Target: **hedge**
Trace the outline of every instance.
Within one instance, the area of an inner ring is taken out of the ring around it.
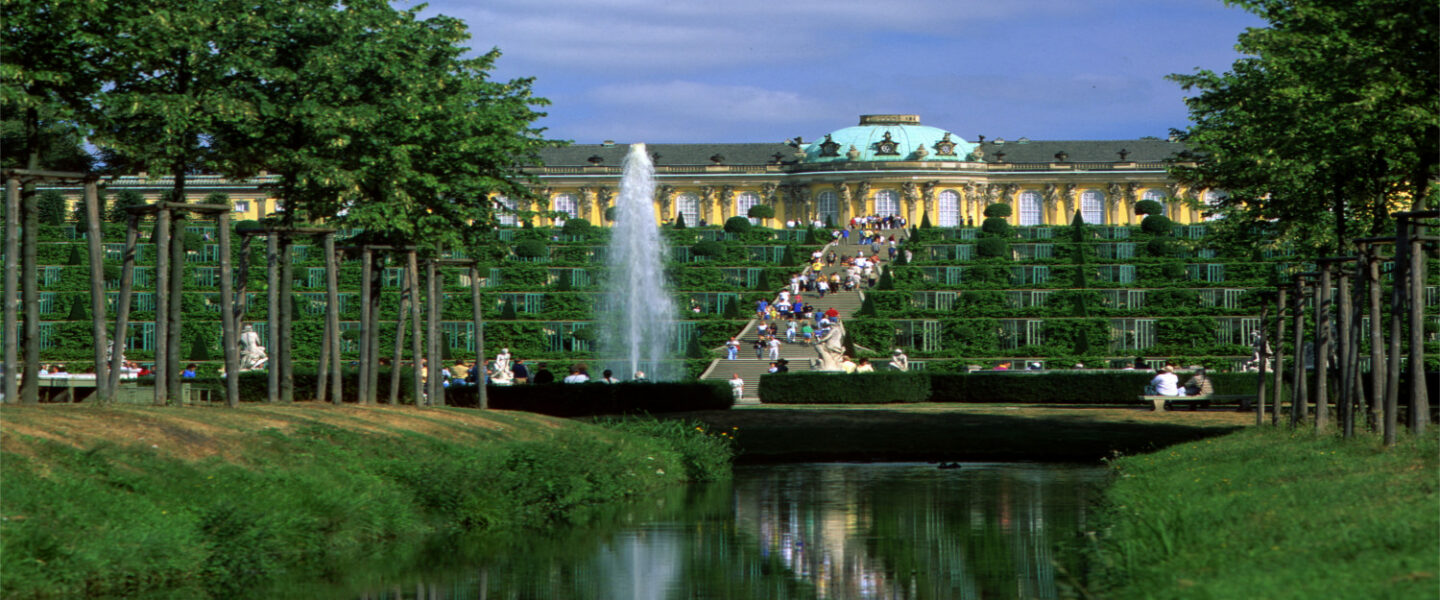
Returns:
[[[584,384],[566,384],[491,386],[487,390],[490,409],[517,410],[561,417],[574,417],[622,414],[649,414],[703,410],[725,410],[731,407],[733,400],[727,383],[721,382],[672,383],[668,382],[642,383],[631,382],[608,384],[591,382]],[[447,395],[455,406],[474,406],[475,399],[474,388],[450,388]]]
[[[876,404],[925,402],[930,395],[930,378],[921,373],[883,372],[845,374],[841,373],[801,372],[762,375],[759,384],[759,397],[763,403],[786,404]]]

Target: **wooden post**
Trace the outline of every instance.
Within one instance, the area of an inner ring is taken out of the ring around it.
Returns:
[[[485,374],[485,360],[483,322],[483,313],[481,299],[479,271],[476,263],[472,263],[469,268],[472,300],[472,313],[474,324],[474,340],[476,360],[474,368],[479,370],[476,376],[477,380],[477,406],[481,409],[488,409],[487,378]]]
[[[1315,376],[1316,380],[1314,393],[1315,401],[1316,431],[1325,431],[1329,425],[1328,395],[1332,316],[1333,303],[1332,296],[1332,278],[1333,262],[1321,260],[1319,282],[1314,291],[1315,313]]]
[[[117,304],[116,324],[114,334],[114,351],[112,352],[109,382],[112,394],[117,388],[121,371],[124,366],[123,358],[128,346],[128,331],[133,283],[133,277],[137,248],[139,215],[132,213],[127,215],[126,238],[121,274],[120,287]]]
[[[155,298],[155,332],[154,367],[153,372],[155,377],[154,404],[165,405],[170,397],[167,385],[169,364],[168,355],[173,349],[168,345],[170,279],[169,263],[172,259],[170,247],[173,243],[170,233],[171,227],[171,210],[162,202],[158,212],[155,230],[156,253],[155,268],[156,277]]]
[[[267,367],[267,402],[274,403],[279,401],[280,375],[278,351],[279,345],[279,306],[280,302],[279,289],[279,254],[277,234],[270,232],[267,236],[267,340],[271,354]]]
[[[18,178],[12,175],[6,178],[5,213],[3,316],[3,359],[4,363],[3,384],[4,403],[14,404],[19,402],[19,376],[22,371],[18,364],[18,318],[17,289],[20,280],[19,273],[21,259],[19,255],[20,217],[20,186]]]
[[[103,236],[100,218],[98,184],[94,178],[87,178],[84,184],[84,207],[87,218],[87,243],[90,265],[90,279],[92,316],[92,332],[94,349],[96,382],[96,397],[101,404],[108,403],[112,396],[107,358],[108,344],[104,274]]]
[[[1291,427],[1297,426],[1307,413],[1306,383],[1306,357],[1304,351],[1304,340],[1305,286],[1303,281],[1297,277],[1295,282],[1296,288],[1293,315],[1295,329],[1294,336],[1295,359],[1294,364],[1294,379],[1292,383],[1290,422]]]
[[[412,296],[410,307],[411,313],[411,333],[412,363],[414,367],[413,389],[414,401],[417,407],[424,406],[426,401],[423,388],[421,362],[424,356],[422,349],[420,294],[418,268],[418,258],[414,250],[410,250],[407,256],[408,266],[408,274]]]
[[[279,313],[280,317],[279,344],[277,352],[280,381],[280,401],[287,404],[294,403],[293,336],[293,239],[288,233],[283,235],[280,241],[280,288]]]
[[[225,384],[227,405],[232,408],[237,408],[240,401],[239,380],[238,329],[235,311],[234,287],[234,274],[232,252],[231,217],[229,211],[216,214],[220,255],[220,272],[223,359],[225,366]]]
[[[330,350],[330,357],[333,362],[330,369],[331,384],[329,389],[332,403],[338,406],[343,403],[343,363],[340,344],[340,315],[338,283],[338,272],[339,266],[336,254],[334,233],[327,233],[323,236],[327,279],[326,284],[327,290],[326,335],[322,346]],[[316,374],[322,383],[326,374],[322,370]],[[325,401],[323,392],[318,400]]]
[[[1286,294],[1287,290],[1283,287],[1277,287],[1276,319],[1276,329],[1274,349],[1273,381],[1274,393],[1271,422],[1272,426],[1278,426],[1280,422],[1281,412],[1283,401],[1283,386],[1284,358],[1283,347],[1285,335],[1285,316]]]
[[[1424,314],[1425,268],[1426,258],[1423,245],[1424,226],[1420,219],[1422,214],[1412,213],[1408,237],[1410,285],[1407,291],[1409,306],[1409,364],[1410,428],[1413,435],[1423,435],[1431,419],[1424,365]],[[1434,217],[1438,215],[1432,212],[1427,216]]]
[[[369,356],[368,329],[371,324],[371,307],[373,255],[370,247],[361,247],[360,309],[360,336],[358,341],[359,351],[358,395],[357,404],[364,405],[368,403],[370,396],[368,389],[369,383],[369,370],[376,368],[374,357]]]

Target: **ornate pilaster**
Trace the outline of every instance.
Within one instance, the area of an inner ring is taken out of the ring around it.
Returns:
[[[935,212],[936,195],[935,190],[939,183],[938,179],[922,183],[920,187],[922,202],[922,216],[921,221],[923,221],[923,215],[935,213],[936,217],[932,222],[934,225],[939,223],[939,214]]]
[[[856,184],[856,194],[852,199],[855,203],[855,210],[854,214],[860,215],[869,214],[866,208],[866,203],[870,195],[871,189],[871,184],[867,181],[861,181]]]
[[[832,185],[835,189],[837,197],[837,207],[839,211],[839,222],[835,225],[842,225],[847,223],[852,217],[851,209],[852,207],[852,196],[851,191],[848,185],[842,182],[837,182]]]
[[[708,221],[716,199],[716,189],[712,186],[704,186],[699,189],[700,219]]]
[[[596,199],[598,213],[596,218],[603,221],[605,214],[609,209],[613,202],[614,198],[614,189],[606,186],[601,186],[596,188]]]
[[[918,225],[915,218],[915,210],[920,196],[919,187],[914,182],[907,182],[902,185],[901,194],[904,201],[904,215],[908,223]]]
[[[1056,223],[1044,217],[1047,212],[1053,214],[1059,213],[1062,207],[1058,206],[1060,202],[1060,189],[1055,183],[1048,183],[1043,186],[1041,193],[1042,197],[1042,223],[1052,224]]]
[[[1068,224],[1073,218],[1078,209],[1078,202],[1077,200],[1078,188],[1073,184],[1066,183],[1061,186],[1060,195],[1066,212],[1062,216],[1062,224]]]
[[[587,220],[594,224],[598,224],[600,219],[592,218],[591,212],[595,203],[595,190],[587,186],[583,186],[577,189],[578,200],[577,201],[577,217]]]
[[[661,221],[671,219],[673,199],[676,192],[675,188],[670,185],[660,185],[657,190],[657,194],[660,207]]]
[[[721,208],[721,216],[720,223],[722,224],[729,218],[735,216],[746,216],[738,213],[733,201],[734,193],[734,186],[730,185],[723,185],[718,192],[718,201]]]

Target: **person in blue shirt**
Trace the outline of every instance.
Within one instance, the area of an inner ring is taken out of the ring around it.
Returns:
[[[191,379],[196,378],[197,376],[198,365],[194,363],[191,363],[182,371],[181,376],[182,378]]]

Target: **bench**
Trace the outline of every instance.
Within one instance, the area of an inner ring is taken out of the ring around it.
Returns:
[[[36,382],[46,402],[75,403],[90,399],[96,393],[97,381],[92,377],[78,377],[76,378],[41,378]],[[154,385],[143,386],[132,380],[121,380],[115,391],[114,402],[124,404],[152,404],[154,400]],[[207,402],[211,399],[209,390],[193,387],[189,382],[182,382],[180,394],[182,404],[190,404],[202,394]]]
[[[1151,403],[1155,412],[1163,412],[1179,405],[1190,405],[1191,409],[1208,408],[1212,403],[1219,404],[1239,403],[1241,412],[1251,410],[1256,397],[1254,394],[1233,394],[1229,395],[1215,394],[1207,395],[1185,396],[1140,395],[1141,402]]]

